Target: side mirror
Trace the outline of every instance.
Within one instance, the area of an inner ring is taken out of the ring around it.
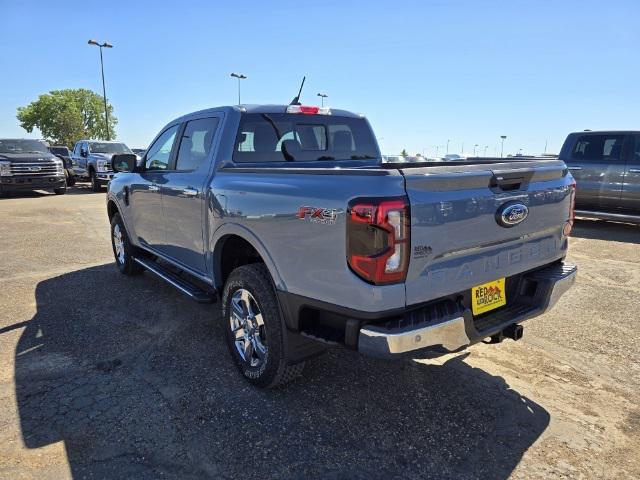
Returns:
[[[113,156],[111,162],[112,170],[115,172],[133,172],[136,168],[137,158],[135,154],[117,154]]]
[[[80,153],[81,157],[87,157],[88,155],[88,154],[87,150],[83,149],[81,149]]]

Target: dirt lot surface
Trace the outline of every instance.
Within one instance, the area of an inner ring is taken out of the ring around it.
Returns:
[[[337,349],[312,362],[302,378],[285,389],[264,392],[250,387],[236,372],[224,344],[216,306],[196,304],[149,274],[130,279],[118,273],[112,263],[104,193],[94,194],[87,189],[74,189],[67,195],[32,194],[0,200],[0,479],[114,478],[484,478],[640,478],[640,228],[599,222],[579,221],[568,258],[580,266],[578,282],[552,312],[526,323],[523,341],[471,347],[467,352],[434,360],[384,362]]]

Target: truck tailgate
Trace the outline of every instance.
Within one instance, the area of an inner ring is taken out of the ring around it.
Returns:
[[[405,178],[405,185],[411,208],[411,245],[412,251],[406,283],[406,305],[413,305],[467,290],[483,283],[527,271],[564,257],[568,243],[562,231],[570,215],[572,180],[563,161],[547,160],[432,166],[399,169]],[[520,223],[509,225],[500,219],[504,209],[511,205],[526,205],[528,212]]]

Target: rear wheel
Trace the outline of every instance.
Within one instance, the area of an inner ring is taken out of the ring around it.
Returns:
[[[232,357],[243,376],[254,385],[267,388],[274,387],[288,382],[299,376],[304,367],[304,363],[289,365],[285,357],[283,335],[283,323],[270,277],[264,264],[257,263],[242,266],[235,269],[230,275],[225,286],[223,296],[223,319],[227,342]]]
[[[134,261],[133,256],[135,249],[130,243],[123,221],[117,212],[112,218],[111,223],[111,233],[112,247],[116,264],[121,273],[128,275],[133,275],[141,273],[143,269],[139,264]]]

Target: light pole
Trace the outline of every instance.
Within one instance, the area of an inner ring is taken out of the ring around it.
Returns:
[[[107,103],[105,81],[104,76],[103,59],[102,48],[113,48],[113,46],[107,42],[101,44],[94,40],[89,40],[87,44],[98,46],[100,50],[101,70],[103,90],[103,94],[105,113],[106,138],[108,142],[110,139],[108,113]]]
[[[238,105],[241,105],[241,88],[240,84],[241,80],[243,80],[247,78],[245,75],[236,73],[231,73],[231,77],[237,78],[238,82]]]
[[[449,152],[449,144],[450,140],[448,139],[447,138],[446,150],[446,154],[450,153]]]
[[[323,108],[324,104],[324,99],[328,97],[328,95],[324,93],[317,93],[317,96],[320,97],[321,97],[321,105]]]
[[[483,156],[486,157],[488,146],[489,145],[485,145],[484,149],[484,153]]]
[[[474,158],[476,155],[476,150],[478,146],[478,144],[475,144],[474,147]]]
[[[501,140],[501,158],[503,158],[503,152],[504,142],[507,137],[506,135],[502,135],[500,136]]]

